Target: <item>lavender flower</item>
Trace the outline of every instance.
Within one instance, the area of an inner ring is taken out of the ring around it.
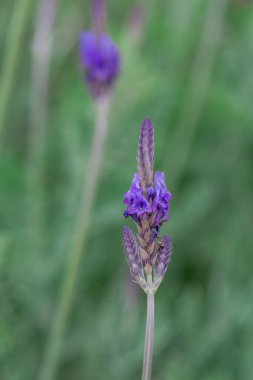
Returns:
[[[132,184],[128,192],[124,194],[124,202],[127,206],[123,216],[127,217],[131,217],[137,225],[138,231],[138,239],[139,245],[136,243],[133,232],[127,227],[124,228],[123,235],[124,246],[131,274],[136,282],[148,293],[154,293],[162,281],[171,257],[172,249],[171,239],[166,235],[163,239],[159,239],[159,234],[162,224],[168,220],[168,215],[170,203],[172,197],[166,186],[165,182],[164,173],[160,172],[154,173],[154,131],[152,123],[150,119],[145,119],[141,128],[138,147],[138,173],[135,173]]]
[[[106,18],[106,11],[105,0],[92,0],[91,14],[92,22],[92,30],[82,32],[80,36],[80,60],[84,73],[86,82],[93,97],[97,99],[106,94],[110,91],[120,71],[121,63],[120,54],[117,47],[111,39],[105,32]]]
[[[124,214],[126,218],[130,215],[137,223],[144,214],[152,212],[152,208],[148,201],[142,194],[142,188],[140,187],[140,183],[139,178],[137,173],[135,173],[134,176],[133,182],[130,189],[124,196],[124,200],[123,202],[128,205],[127,209]]]
[[[91,31],[83,31],[80,36],[80,57],[81,65],[84,71],[86,82],[92,95],[97,98],[109,92],[120,71],[121,62],[120,59],[120,54],[117,47],[108,35]]]

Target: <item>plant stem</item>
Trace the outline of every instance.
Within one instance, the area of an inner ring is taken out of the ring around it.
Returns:
[[[13,14],[11,19],[7,37],[6,40],[6,46],[5,50],[3,54],[3,60],[1,77],[0,94],[0,135],[4,126],[9,104],[10,99],[13,88],[15,82],[17,69],[19,64],[19,56],[22,49],[23,48],[22,43],[30,12],[32,7],[34,3],[32,0],[18,0],[15,2]]]
[[[81,255],[84,254],[87,243],[89,231],[92,207],[93,207],[100,171],[103,153],[103,149],[108,127],[108,116],[110,105],[110,97],[105,97],[97,102],[97,113],[96,126],[93,139],[89,161],[89,165],[83,188],[83,193],[81,203],[78,214],[76,227],[74,233],[72,245],[68,259],[65,276],[63,280],[60,297],[53,323],[46,354],[44,365],[39,377],[40,380],[53,380],[56,374],[57,370],[68,316],[72,305],[75,292],[75,288],[79,271]]]
[[[145,339],[144,354],[143,365],[142,380],[151,380],[152,372],[152,366],[153,350],[154,328],[154,294],[147,294],[147,311],[146,332]]]
[[[27,214],[28,236],[28,241],[33,250],[44,250],[43,242],[45,241],[43,234],[43,228],[45,224],[45,197],[44,180],[43,176],[44,172],[46,140],[46,135],[48,119],[48,113],[49,73],[52,49],[53,37],[53,30],[58,0],[39,0],[38,5],[37,14],[35,24],[35,29],[32,44],[31,80],[30,117],[30,122],[27,140]]]
[[[40,0],[38,4],[34,35],[32,43],[32,57],[31,72],[32,76],[31,85],[30,125],[29,136],[29,147],[30,159],[37,162],[36,157],[41,157],[45,140],[45,131],[47,123],[48,104],[49,82],[49,76],[50,62],[52,54],[53,38],[53,30],[58,0]]]

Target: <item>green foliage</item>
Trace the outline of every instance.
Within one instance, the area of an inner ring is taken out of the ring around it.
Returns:
[[[150,1],[146,10],[147,20],[139,45],[130,38],[127,17],[133,2],[109,2],[108,15],[111,33],[120,46],[123,58],[123,70],[115,91],[100,183],[92,218],[87,252],[81,264],[75,299],[68,325],[57,379],[123,380],[140,378],[143,352],[146,304],[144,295],[129,280],[122,245],[123,210],[122,195],[129,187],[136,164],[136,154],[139,126],[144,117],[151,117],[155,125],[156,168],[164,170],[173,199],[169,222],[162,232],[171,234],[174,244],[174,254],[167,274],[156,296],[155,344],[153,378],[159,380],[248,380],[252,378],[253,328],[252,322],[253,260],[252,251],[253,179],[252,174],[253,156],[252,59],[253,5],[242,1],[170,0],[166,2],[159,0],[156,4]],[[77,50],[79,28],[88,23],[86,3],[79,0],[72,6],[66,2],[59,2],[55,28],[53,54],[51,61],[43,167],[38,191],[32,201],[26,194],[30,168],[28,160],[31,71],[30,46],[34,31],[35,13],[30,17],[15,78],[15,83],[2,136],[0,158],[0,292],[1,298],[0,321],[0,380],[36,380],[42,365],[45,348],[66,263],[66,258],[80,200],[82,183],[85,177],[95,115],[95,109],[83,83]],[[13,7],[11,2],[4,0],[0,6],[0,78],[6,38]],[[221,32],[207,68],[201,66],[213,43],[213,34],[208,35],[204,51],[200,48],[204,29],[207,21],[214,32],[218,18],[221,23]],[[37,198],[41,220],[34,220],[30,209]],[[208,82],[204,91],[199,79]],[[226,9],[221,17],[221,2]],[[188,102],[194,106],[189,112]]]

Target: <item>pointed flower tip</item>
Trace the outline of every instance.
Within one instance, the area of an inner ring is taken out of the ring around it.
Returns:
[[[149,118],[145,118],[142,124],[141,129],[141,134],[146,135],[148,136],[151,143],[153,144],[154,138],[154,127],[151,119]]]
[[[153,124],[151,119],[149,118],[145,118],[143,122],[142,127],[142,128],[146,127],[144,128],[153,128]]]
[[[146,188],[150,186],[153,180],[154,153],[154,131],[152,122],[150,118],[145,118],[142,124],[140,133],[138,149],[138,172],[140,179],[142,187]]]

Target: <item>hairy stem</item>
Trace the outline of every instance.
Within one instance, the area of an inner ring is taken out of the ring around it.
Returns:
[[[146,332],[145,339],[144,354],[143,365],[142,380],[151,380],[152,372],[152,366],[153,350],[154,328],[154,294],[147,294],[147,311]]]
[[[82,200],[79,208],[76,226],[74,233],[73,239],[66,266],[66,270],[62,285],[60,297],[54,319],[47,349],[44,365],[39,377],[40,380],[53,380],[56,374],[59,362],[65,330],[69,313],[72,306],[79,269],[81,256],[84,254],[88,238],[90,219],[99,177],[103,153],[103,148],[108,128],[108,115],[110,104],[110,98],[106,97],[97,102],[97,114],[96,127],[93,139],[89,161],[89,166],[83,189]]]

